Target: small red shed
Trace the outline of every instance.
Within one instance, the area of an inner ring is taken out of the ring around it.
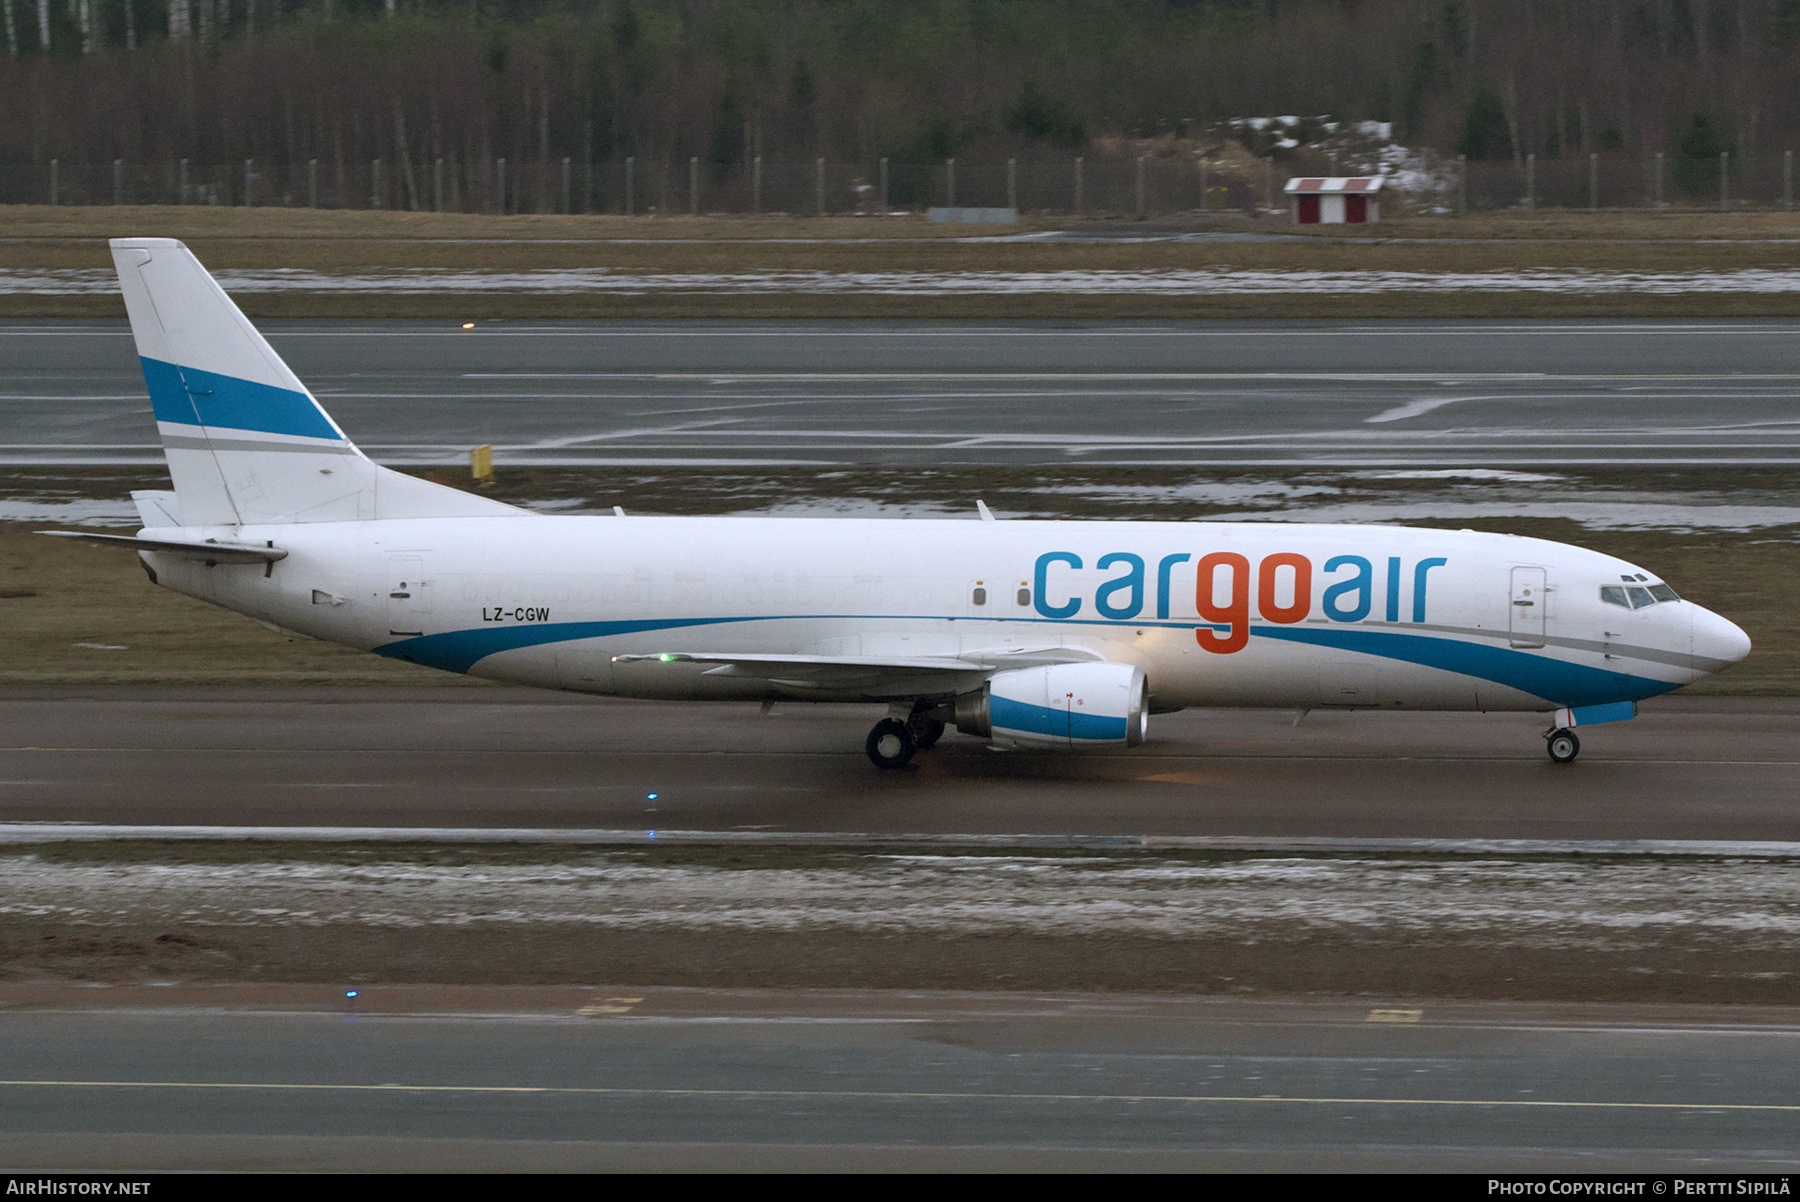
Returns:
[[[1379,193],[1385,180],[1382,176],[1366,177],[1297,177],[1289,180],[1284,190],[1289,195],[1294,224],[1366,223],[1379,221]]]

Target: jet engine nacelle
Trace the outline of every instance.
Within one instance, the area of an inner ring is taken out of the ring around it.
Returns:
[[[953,720],[961,733],[989,737],[995,745],[1005,747],[1062,749],[1141,744],[1147,731],[1147,685],[1143,670],[1131,665],[1108,663],[1076,663],[1007,671],[994,675],[981,690],[956,697]]]

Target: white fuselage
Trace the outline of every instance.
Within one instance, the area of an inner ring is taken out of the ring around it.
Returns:
[[[218,564],[146,552],[159,583],[299,634],[494,680],[634,698],[887,700],[961,685],[794,687],[769,676],[684,662],[615,662],[615,657],[716,651],[849,657],[949,656],[993,649],[1062,647],[1143,669],[1154,709],[1205,706],[1404,708],[1410,710],[1539,710],[1637,700],[1676,688],[1741,659],[1749,644],[1733,624],[1686,600],[1635,608],[1603,602],[1600,589],[1649,576],[1634,564],[1567,545],[1507,535],[1397,527],[1286,524],[532,516],[312,522],[183,532],[238,544],[276,543],[289,554],[275,564]]]

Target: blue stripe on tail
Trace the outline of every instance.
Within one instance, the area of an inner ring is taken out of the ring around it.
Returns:
[[[141,359],[156,418],[160,421],[225,429],[335,440],[344,438],[309,395],[299,392],[146,358]]]

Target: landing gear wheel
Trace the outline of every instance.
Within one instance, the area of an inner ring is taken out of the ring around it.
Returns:
[[[927,718],[920,714],[915,714],[908,720],[907,727],[912,735],[917,751],[929,750],[940,740],[946,728],[944,721]]]
[[[885,769],[896,769],[904,767],[911,759],[917,748],[917,742],[906,724],[890,718],[876,723],[868,736],[865,747],[868,757],[877,767]]]
[[[1553,730],[1546,738],[1546,745],[1549,756],[1553,762],[1560,764],[1572,763],[1579,754],[1580,748],[1579,740],[1574,731],[1565,728]]]

